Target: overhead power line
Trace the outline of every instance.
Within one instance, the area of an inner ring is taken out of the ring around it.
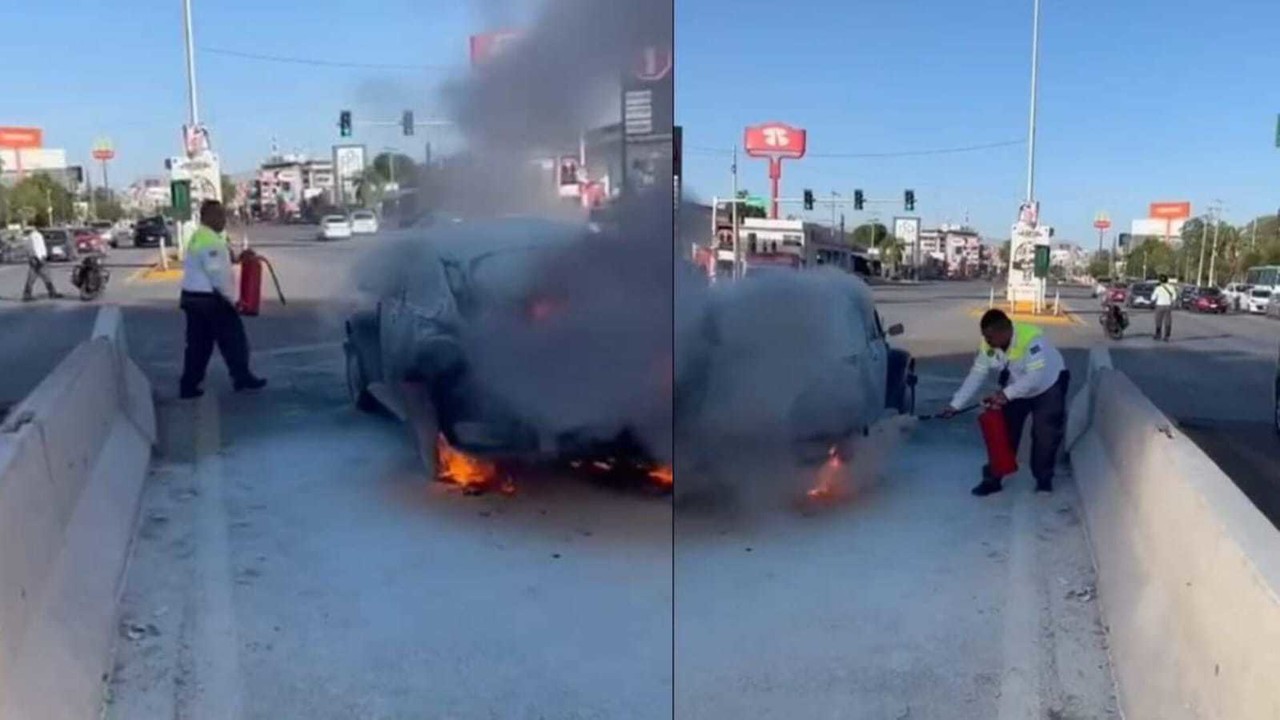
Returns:
[[[411,64],[354,62],[329,60],[320,58],[313,58],[275,55],[241,51],[222,48],[199,47],[201,53],[231,57],[245,60],[324,67],[379,70],[426,71],[446,71],[456,69],[447,66]]]
[[[888,152],[806,153],[806,158],[853,159],[858,158],[889,158],[926,156],[962,153],[1022,145],[1026,145],[1026,138],[1019,139],[945,148]],[[732,151],[728,149],[696,146],[691,146],[686,149],[696,154],[727,156],[731,155]]]

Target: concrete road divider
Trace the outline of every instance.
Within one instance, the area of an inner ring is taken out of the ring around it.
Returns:
[[[1098,593],[1109,629],[1113,663],[1124,713],[1132,720],[1177,720],[1188,719],[1273,720],[1280,717],[1280,572],[1280,534],[1231,480],[1100,353],[1091,359],[1089,380],[1071,409],[1085,416],[1072,426],[1071,464],[1081,493],[1098,573]]]
[[[121,314],[117,308],[102,309],[91,338],[74,348],[8,416],[0,430],[0,718],[87,719],[98,717],[116,624],[116,607],[156,430],[150,384],[128,356]]]

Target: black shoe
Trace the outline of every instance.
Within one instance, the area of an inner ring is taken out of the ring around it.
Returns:
[[[259,390],[263,388],[267,385],[266,379],[251,376],[244,380],[234,382],[234,390],[237,392]]]
[[[1035,489],[1036,493],[1053,493],[1053,484],[1051,480],[1049,481],[1037,481]]]
[[[32,295],[24,295],[22,298],[22,302],[32,302],[36,300],[36,298]]]
[[[50,293],[49,298],[52,299],[62,299],[66,297],[63,294],[55,291],[55,292]]]
[[[971,493],[975,496],[982,497],[1003,491],[1001,480],[984,479],[980,484],[971,489]]]
[[[201,397],[204,393],[202,389],[196,388],[184,388],[180,390],[179,399],[195,399]]]

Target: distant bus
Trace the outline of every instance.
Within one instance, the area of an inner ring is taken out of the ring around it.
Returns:
[[[1246,272],[1246,284],[1256,287],[1261,287],[1268,288],[1274,291],[1280,291],[1280,265],[1250,267]]]

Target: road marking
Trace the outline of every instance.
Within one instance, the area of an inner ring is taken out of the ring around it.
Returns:
[[[1047,315],[1024,313],[1013,313],[1009,315],[1012,320],[1040,325],[1065,326],[1084,324],[1074,313],[1065,310],[1062,315]],[[981,317],[989,308],[985,303],[970,309],[968,313],[969,317]],[[997,306],[997,309],[1004,309]]]
[[[195,683],[187,710],[193,720],[236,720],[242,716],[241,682],[236,622],[232,596],[232,584],[221,456],[220,421],[216,396],[208,393],[199,400],[195,415],[196,429],[196,451],[195,484],[198,492],[195,528],[196,579],[192,601],[193,632],[191,654]]]

